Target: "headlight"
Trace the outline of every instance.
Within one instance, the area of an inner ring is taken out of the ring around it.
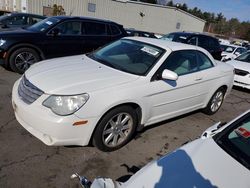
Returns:
[[[89,98],[89,95],[85,93],[85,94],[76,95],[72,96],[59,96],[53,95],[47,98],[43,103],[43,105],[49,108],[56,114],[66,116],[64,115],[69,115],[74,113],[78,110],[86,103]]]
[[[6,42],[6,40],[0,39],[0,46],[3,46]]]

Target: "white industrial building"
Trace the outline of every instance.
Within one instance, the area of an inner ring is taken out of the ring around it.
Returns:
[[[143,3],[137,1],[121,0],[0,0],[0,10],[4,10],[24,12],[40,14],[48,14],[52,8],[54,4],[63,6],[66,13],[66,15],[79,16],[85,16],[98,18],[111,20],[121,24],[126,28],[134,28],[140,30],[154,32],[163,34],[175,31],[189,31],[202,32],[205,24],[205,21],[175,7],[170,7],[166,6]]]

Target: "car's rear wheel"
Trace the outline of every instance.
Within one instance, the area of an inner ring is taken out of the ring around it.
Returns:
[[[213,95],[205,109],[203,109],[203,112],[209,115],[211,115],[215,113],[219,110],[222,105],[224,99],[225,93],[225,89],[223,88],[219,88]]]
[[[135,111],[132,107],[128,106],[120,106],[108,112],[101,120],[98,124],[93,136],[93,144],[99,149],[103,151],[112,151],[116,150],[120,148],[126,144],[131,140],[136,128],[137,122],[138,120],[137,115]]]
[[[31,65],[39,61],[40,59],[39,55],[34,49],[23,47],[25,48],[20,48],[11,53],[9,60],[9,64],[11,69],[16,72],[21,74],[25,72]]]

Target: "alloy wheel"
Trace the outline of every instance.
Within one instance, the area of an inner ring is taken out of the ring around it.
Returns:
[[[15,64],[17,69],[23,72],[26,70],[33,64],[37,61],[36,57],[30,52],[23,52],[19,53],[17,56],[16,54],[15,60]]]
[[[224,95],[222,91],[218,91],[214,96],[212,100],[211,105],[210,107],[212,112],[216,112],[220,107],[222,104]]]
[[[111,147],[115,147],[119,145],[124,142],[132,130],[133,126],[133,119],[131,115],[127,113],[120,113],[114,116],[108,121],[103,130],[102,136],[103,142],[106,146]]]

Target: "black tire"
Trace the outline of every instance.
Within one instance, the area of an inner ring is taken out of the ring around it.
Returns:
[[[212,115],[216,113],[219,110],[223,103],[226,90],[223,88],[219,88],[213,95],[207,105],[206,108],[203,109],[203,112],[208,115]]]
[[[120,148],[129,142],[132,138],[136,129],[138,118],[136,112],[132,107],[128,106],[120,106],[116,108],[115,108],[104,115],[104,116],[99,122],[93,135],[93,145],[102,151],[108,152],[116,150]],[[124,123],[122,123],[122,120],[124,120]],[[119,120],[118,118],[120,118],[120,122]],[[128,120],[125,119],[127,118]],[[111,122],[112,119],[112,124]]]
[[[39,55],[34,49],[23,47],[24,48],[20,48],[12,52],[9,58],[9,64],[12,71],[22,74],[33,64],[39,61],[40,59]]]

